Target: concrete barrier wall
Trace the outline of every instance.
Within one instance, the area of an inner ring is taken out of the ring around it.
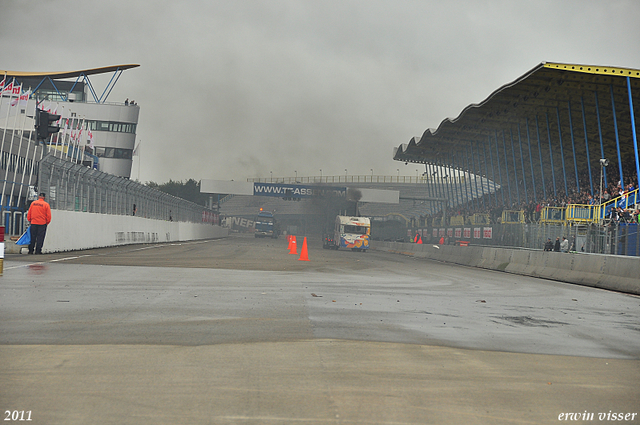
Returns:
[[[86,249],[140,243],[181,241],[216,238],[228,236],[228,229],[208,224],[154,220],[140,217],[130,216],[109,215],[70,211],[52,210],[52,221],[47,230],[43,252],[56,252]],[[17,247],[14,242],[5,241],[5,249],[7,253],[19,253],[21,247]]]
[[[454,246],[372,241],[372,249],[464,265],[554,280],[633,294],[640,295],[640,258],[630,257],[592,254],[547,252],[543,251],[474,246],[464,247]]]

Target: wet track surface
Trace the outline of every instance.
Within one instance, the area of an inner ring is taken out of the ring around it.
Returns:
[[[129,344],[141,343],[194,345],[239,342],[291,340],[310,337],[442,345],[488,350],[617,358],[640,358],[640,298],[586,287],[375,252],[326,251],[313,244],[307,263],[286,252],[286,241],[237,237],[215,241],[128,247],[50,255],[41,263],[7,261],[3,288],[0,343]],[[29,261],[43,257],[21,256]]]
[[[636,383],[640,375],[640,297],[591,288],[373,251],[366,253],[326,250],[309,238],[309,262],[287,253],[287,242],[236,235],[225,239],[184,243],[130,246],[35,256],[6,256],[0,292],[0,352],[3,362],[0,398],[38,406],[51,423],[80,423],[94,415],[95,423],[110,423],[99,406],[70,421],[68,399],[59,400],[49,394],[70,377],[64,366],[74,364],[82,377],[110,382],[105,393],[122,392],[127,383],[119,368],[150,368],[138,377],[145,385],[135,393],[155,407],[134,423],[169,423],[176,418],[161,405],[176,394],[161,385],[170,380],[187,386],[182,403],[191,406],[203,402],[202,396],[229,397],[229,387],[240,393],[201,414],[191,415],[192,423],[460,423],[549,423],[565,410],[624,409],[631,412],[640,396]],[[311,415],[309,399],[298,400],[294,392],[275,395],[274,390],[293,376],[299,376],[292,388],[308,384],[326,409]],[[214,381],[231,374],[214,389],[189,373],[194,367]],[[71,382],[70,397],[86,397],[86,383]],[[340,380],[349,375],[349,398],[339,397]],[[535,404],[543,407],[528,419],[525,409]],[[539,393],[529,394],[532,382],[547,386]],[[514,401],[506,402],[500,388],[506,384]],[[270,408],[254,399],[278,398]],[[46,383],[39,391],[28,385],[39,380]],[[439,395],[424,396],[428,388],[439,388]],[[557,379],[566,383],[564,387],[549,388]],[[162,369],[175,350],[175,363]],[[419,379],[416,393],[398,388],[410,388]],[[426,401],[440,398],[439,409]],[[403,393],[394,403],[387,397]],[[46,409],[55,402],[62,407]],[[377,408],[390,408],[382,415]],[[349,402],[358,399],[358,409]]]

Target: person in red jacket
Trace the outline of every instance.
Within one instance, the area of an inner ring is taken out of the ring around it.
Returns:
[[[27,215],[27,219],[30,223],[31,227],[30,229],[31,239],[28,250],[28,254],[34,254],[34,248],[35,250],[35,254],[42,254],[42,249],[46,233],[47,226],[51,221],[51,212],[49,204],[45,200],[45,193],[39,193],[39,199],[33,202],[30,207]]]

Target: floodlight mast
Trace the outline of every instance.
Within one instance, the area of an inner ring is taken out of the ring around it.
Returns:
[[[600,206],[602,203],[602,192],[604,169],[608,164],[609,163],[607,159],[603,158],[602,157],[599,161],[601,166],[600,185],[599,204]]]

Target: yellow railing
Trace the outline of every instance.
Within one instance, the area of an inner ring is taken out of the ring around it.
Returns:
[[[501,222],[503,223],[510,224],[525,223],[525,212],[523,211],[504,210],[502,213],[502,218]]]
[[[595,205],[569,204],[566,208],[565,214],[565,218],[567,222],[589,223],[594,222],[594,217]]]
[[[490,224],[490,221],[489,214],[480,214],[478,213],[471,216],[471,224],[474,225],[486,225]]]
[[[564,223],[565,219],[566,208],[562,207],[553,207],[550,206],[544,207],[541,211],[540,223]]]
[[[464,224],[464,216],[462,215],[457,215],[459,216],[454,216],[450,218],[450,225],[453,226],[463,226]]]
[[[607,218],[610,214],[613,207],[617,207],[630,208],[634,205],[640,204],[640,188],[623,195],[610,200],[600,205],[595,206],[594,211],[594,220],[601,221]]]

